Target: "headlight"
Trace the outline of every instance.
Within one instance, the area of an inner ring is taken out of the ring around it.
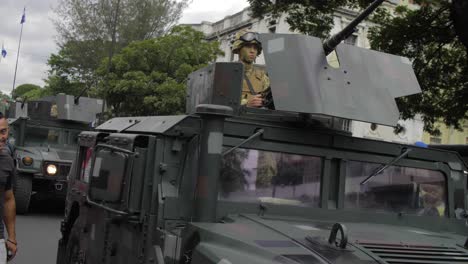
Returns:
[[[57,173],[57,169],[56,165],[53,164],[49,164],[46,169],[47,173],[48,174],[52,176],[56,174]]]
[[[22,163],[27,166],[28,166],[32,165],[33,161],[33,159],[31,157],[27,156],[26,156],[22,158]]]

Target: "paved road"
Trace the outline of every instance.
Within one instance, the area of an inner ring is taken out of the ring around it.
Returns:
[[[16,227],[19,246],[18,254],[13,261],[8,264],[55,264],[56,258],[58,240],[60,237],[60,224],[63,214],[63,206],[61,202],[45,201],[41,202],[34,202],[32,205],[32,212],[27,215],[21,216],[17,216],[17,225]]]

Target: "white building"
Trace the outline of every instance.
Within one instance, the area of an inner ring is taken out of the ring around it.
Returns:
[[[286,21],[286,15],[284,14],[279,17],[266,16],[262,19],[254,19],[249,14],[249,7],[237,13],[229,16],[217,22],[210,22],[204,21],[199,24],[190,24],[191,27],[204,33],[208,40],[216,40],[220,43],[220,47],[224,52],[224,56],[218,57],[217,61],[223,62],[238,61],[237,55],[233,54],[231,50],[232,45],[236,32],[242,29],[247,28],[260,33],[296,33],[291,31],[289,25]],[[344,129],[351,131],[354,136],[403,143],[412,144],[417,141],[421,141],[423,134],[423,123],[420,117],[413,120],[399,121],[399,124],[403,127],[402,132],[395,134],[393,127],[389,127],[356,121],[345,122]],[[367,36],[369,27],[373,25],[365,21],[358,25],[357,31],[344,42],[364,48],[370,48],[370,44]],[[354,11],[345,9],[340,9],[336,11],[334,18],[334,26],[330,34],[337,33],[347,25],[358,14]],[[389,8],[393,8],[398,4],[411,4],[412,0],[391,0],[390,3],[386,3]],[[259,64],[264,64],[265,60],[261,54],[255,63]]]

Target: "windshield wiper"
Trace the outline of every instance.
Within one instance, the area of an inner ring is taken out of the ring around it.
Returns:
[[[264,131],[263,129],[259,129],[258,131],[243,141],[239,144],[226,151],[222,154],[224,156],[230,153],[236,149],[240,147],[246,143],[259,136],[264,133]]]
[[[381,173],[390,166],[394,164],[400,160],[408,155],[408,153],[412,151],[412,149],[403,149],[403,153],[382,167],[379,168],[375,171],[373,173],[360,183],[360,185],[364,185],[374,177]]]

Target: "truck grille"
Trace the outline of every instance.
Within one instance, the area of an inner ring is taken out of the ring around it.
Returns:
[[[69,174],[71,166],[70,164],[60,164],[58,167],[58,176],[61,177],[65,177]]]
[[[424,246],[414,246],[404,245],[360,243],[359,244],[379,257],[387,263],[392,264],[411,264],[415,263],[434,264],[464,263],[468,263],[468,252],[460,248],[452,247]]]
[[[43,164],[43,175],[50,177],[60,178],[63,179],[67,177],[69,173],[71,168],[71,164],[69,163],[59,163],[55,162],[45,161]],[[49,164],[52,164],[56,166],[57,168],[57,174],[53,176],[48,176],[46,169]]]

